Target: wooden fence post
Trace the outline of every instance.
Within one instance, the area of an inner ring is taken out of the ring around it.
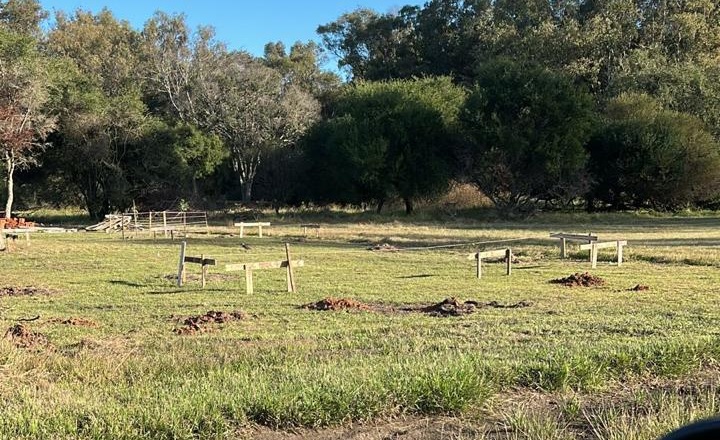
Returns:
[[[286,257],[287,263],[288,261],[287,268],[287,276],[288,292],[296,293],[297,291],[292,266],[291,256],[289,248],[289,243],[285,243]]]
[[[480,255],[479,251],[476,255],[476,275],[478,279],[481,279],[482,275],[482,266],[481,262],[482,260],[480,256]]]
[[[204,254],[201,254],[201,257],[200,257],[202,261],[201,266],[201,287],[204,289],[206,285],[206,275],[207,267],[205,263]]]
[[[617,244],[617,261],[618,267],[622,266],[623,260],[623,244],[621,244],[621,241],[618,241]]]
[[[510,248],[509,247],[506,251],[506,275],[510,276],[512,272],[512,252]]]
[[[163,223],[163,227],[164,237],[167,238],[168,236],[167,224],[166,211],[163,211],[162,213]]]
[[[596,269],[597,267],[598,253],[598,248],[596,243],[592,243],[590,251],[591,255],[591,265],[592,269]]]
[[[566,238],[561,238],[561,259],[563,259],[567,258],[567,243]]]
[[[182,287],[184,281],[185,275],[185,257],[187,241],[182,241],[180,248],[180,257],[178,270],[178,274],[177,283],[178,287]]]
[[[249,294],[253,294],[253,279],[252,270],[249,266],[245,268],[246,288],[246,293]]]

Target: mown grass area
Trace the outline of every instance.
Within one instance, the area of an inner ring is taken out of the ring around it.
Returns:
[[[719,261],[720,217],[671,217],[635,215],[546,215],[520,223],[485,223],[461,220],[411,222],[385,219],[335,220],[323,225],[320,238],[304,238],[297,218],[277,219],[267,238],[230,236],[221,219],[211,228],[218,235],[193,235],[188,240],[188,254],[219,259],[204,291],[196,280],[179,289],[174,284],[179,242],[140,236],[123,241],[117,233],[35,234],[29,247],[18,241],[12,253],[0,253],[0,287],[44,286],[57,292],[51,295],[0,297],[0,320],[6,329],[22,318],[41,317],[25,325],[46,336],[52,347],[18,348],[7,338],[0,343],[0,438],[243,438],[284,429],[339,429],[358,422],[376,423],[399,416],[450,417],[475,428],[447,438],[545,438],[649,439],[690,420],[717,412],[720,354]],[[619,268],[611,264],[611,252],[601,254],[601,266],[591,272],[607,280],[603,287],[567,288],[548,281],[590,268],[585,255],[574,251],[570,260],[559,261],[557,245],[547,234],[559,231],[598,233],[602,239],[628,239],[627,263]],[[435,317],[420,313],[309,311],[298,306],[331,296],[390,306],[433,304],[449,296],[504,304],[531,301],[527,308],[483,308],[462,317]],[[474,264],[466,255],[479,248],[497,248],[505,244],[371,253],[369,245],[385,241],[401,248],[522,238],[510,244],[518,258],[512,277],[505,277],[501,262],[486,264],[482,281],[474,278]],[[283,270],[256,271],[254,296],[245,295],[243,273],[225,274],[221,264],[283,259],[285,242],[290,242],[294,258],[303,258],[307,265],[296,270],[299,294],[287,294]],[[191,335],[175,335],[176,317],[239,309],[250,315],[247,319],[208,326],[213,330]],[[95,321],[96,327],[65,325],[56,321],[72,317]],[[638,283],[650,286],[650,291],[628,291]],[[323,431],[308,431],[309,439]],[[200,270],[189,266],[189,276]]]

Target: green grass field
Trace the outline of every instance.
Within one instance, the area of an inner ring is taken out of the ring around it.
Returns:
[[[484,223],[458,220],[415,222],[372,218],[339,218],[323,226],[320,238],[303,238],[298,219],[275,220],[269,238],[191,235],[187,255],[215,257],[222,265],[212,269],[206,290],[192,279],[181,289],[174,284],[180,242],[144,236],[123,241],[117,233],[35,234],[29,246],[19,240],[11,253],[0,253],[0,287],[34,287],[52,289],[53,295],[0,296],[1,331],[24,318],[41,317],[23,325],[46,336],[49,344],[20,349],[8,337],[0,342],[0,438],[54,439],[337,438],[534,439],[651,439],[687,422],[717,413],[720,402],[720,306],[720,218],[710,215],[690,217],[558,214],[515,223]],[[548,281],[590,269],[586,255],[573,251],[569,260],[560,260],[557,244],[549,232],[595,232],[603,239],[627,239],[626,264],[619,268],[612,264],[613,252],[602,253],[598,269],[590,271],[606,280],[602,287],[568,288]],[[499,248],[504,244],[374,253],[365,248],[384,241],[401,248],[522,238],[510,245],[518,259],[511,277],[505,276],[502,262],[487,263],[482,280],[474,278],[474,264],[466,255],[479,248]],[[243,272],[224,273],[223,264],[284,259],[284,242],[306,266],[295,270],[299,294],[287,293],[284,270],[255,271],[255,294],[245,295]],[[457,317],[435,317],[420,313],[386,311],[392,306],[429,305],[450,297],[505,304],[530,301],[529,308],[479,308],[474,314]],[[175,335],[178,318],[212,311],[245,311],[248,319],[207,326],[211,331],[188,335]],[[385,305],[385,311],[310,311],[298,306],[332,296]],[[67,317],[92,320],[97,326],[62,324]],[[637,284],[649,285],[649,291],[628,291]],[[199,266],[189,266],[188,275],[199,275]],[[233,232],[217,224],[212,232]]]

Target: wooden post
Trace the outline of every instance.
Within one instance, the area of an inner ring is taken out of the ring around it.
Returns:
[[[0,250],[8,250],[10,249],[7,249],[6,238],[4,230],[1,227],[0,230]]]
[[[476,255],[476,275],[478,279],[481,279],[482,275],[482,267],[481,262],[482,260],[480,256],[480,255],[479,251]]]
[[[285,243],[286,257],[287,263],[288,261],[287,268],[287,276],[288,292],[296,293],[297,291],[292,266],[291,256],[289,248],[289,243]]]
[[[163,225],[164,237],[167,238],[168,236],[167,224],[166,211],[163,211],[162,214],[163,221]]]
[[[244,224],[242,221],[240,224],[240,235],[239,233],[240,238],[242,238],[244,234]]]
[[[121,236],[124,241],[125,239],[124,220],[125,215],[123,213],[121,216]]]
[[[187,241],[182,241],[180,248],[180,255],[178,271],[177,283],[178,287],[182,287],[184,281],[185,275],[185,256]]]
[[[510,248],[509,247],[506,251],[506,275],[510,276],[512,272],[512,252]]]
[[[252,294],[253,292],[253,285],[252,270],[249,266],[245,268],[246,288],[246,293],[248,294]]]
[[[596,243],[592,243],[591,246],[590,252],[591,254],[590,259],[591,257],[591,265],[592,269],[596,269],[597,267],[598,253],[598,248]]]
[[[263,234],[262,233],[262,225],[260,225],[262,224],[258,225],[258,232],[259,238],[262,238]]]
[[[560,243],[561,251],[561,259],[563,259],[567,258],[567,243],[566,238],[561,238],[561,245]]]
[[[207,266],[205,265],[204,258],[204,254],[201,254],[201,257],[200,257],[202,261],[201,266],[201,287],[204,289],[206,285],[206,274]]]
[[[182,214],[183,220],[183,230],[185,231],[187,230],[186,213],[184,210]]]
[[[617,241],[617,263],[618,267],[622,266],[623,260],[623,244],[621,244],[621,241]]]
[[[149,220],[148,229],[152,229],[152,223],[153,213],[151,210],[149,213]]]

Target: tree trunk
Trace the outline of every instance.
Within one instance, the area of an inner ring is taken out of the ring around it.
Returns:
[[[7,192],[7,198],[5,210],[5,218],[9,219],[11,217],[13,201],[14,201],[14,176],[15,164],[11,157],[6,158],[6,164],[7,174],[6,178]]]
[[[378,201],[377,208],[377,213],[380,214],[384,206],[385,200],[384,198]]]
[[[242,182],[241,181],[242,198],[242,202],[244,203],[248,203],[251,201],[252,189],[252,180],[247,180]]]
[[[405,211],[407,215],[411,215],[414,211],[414,207],[413,202],[411,198],[404,198],[405,206]]]

